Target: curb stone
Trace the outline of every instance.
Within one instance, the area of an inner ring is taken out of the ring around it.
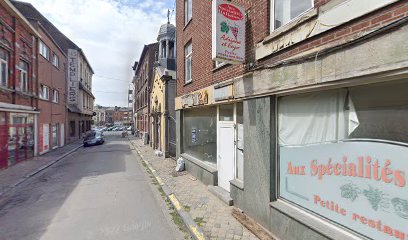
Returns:
[[[132,140],[128,139],[129,141],[139,156],[146,165],[149,170],[153,175],[168,198],[188,229],[192,237],[196,240],[208,240],[201,228],[200,228],[192,218],[189,213],[183,210],[182,206],[177,198],[170,188],[166,185],[156,171],[152,166],[148,160],[146,160],[139,150],[137,146],[132,143]]]
[[[81,145],[79,145],[79,146],[58,157],[54,160],[48,163],[43,165],[31,172],[27,174],[20,178],[17,182],[12,185],[5,188],[6,189],[0,192],[0,197],[1,197],[30,178],[34,176],[53,165],[66,157],[76,151],[83,146]]]

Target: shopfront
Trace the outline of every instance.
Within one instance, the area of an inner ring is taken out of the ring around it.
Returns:
[[[408,81],[392,81],[387,82],[279,97],[277,105],[278,168],[278,200],[282,201],[296,209],[306,212],[310,219],[319,219],[334,228],[359,237],[367,237],[371,239],[405,239],[408,235],[408,190],[407,183],[408,161]]]
[[[35,131],[34,124],[34,114],[28,113],[0,112],[0,168],[6,168],[24,160],[34,157],[34,149],[35,145],[34,132]]]
[[[183,153],[194,158],[199,160],[204,164],[214,169],[218,168],[217,167],[217,156],[216,158],[217,150],[217,107],[203,107],[201,108],[187,109],[183,111]]]
[[[235,179],[243,182],[243,103],[222,104],[217,106],[193,108],[183,110],[183,141],[183,152],[182,156],[188,160],[193,162],[200,167],[200,171],[204,171],[206,173],[196,173],[200,177],[210,173],[214,179],[208,183],[211,185],[217,185],[227,191],[230,192],[230,181]],[[206,182],[206,177],[203,177],[202,181]]]

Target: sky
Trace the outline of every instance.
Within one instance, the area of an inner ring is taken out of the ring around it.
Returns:
[[[95,103],[104,106],[128,106],[127,99],[127,93],[131,83],[133,75],[132,66],[139,58],[145,44],[156,42],[157,34],[161,25],[167,22],[167,11],[174,9],[174,0],[22,0],[32,4],[38,10],[62,32],[83,50],[95,73],[93,77],[93,87],[92,91],[96,98]],[[175,14],[174,12],[170,21],[174,24]]]

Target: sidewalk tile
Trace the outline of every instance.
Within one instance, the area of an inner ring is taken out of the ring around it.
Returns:
[[[179,174],[175,174],[175,170],[176,162],[172,159],[166,159],[156,156],[153,150],[150,146],[146,145],[139,139],[131,137],[132,144],[136,146],[143,156],[145,160],[149,161],[152,166],[163,180],[166,185],[173,191],[182,205],[188,208],[188,212],[206,234],[209,239],[256,239],[258,238],[243,226],[231,215],[232,207],[228,206],[208,191],[207,187],[201,182],[188,173]]]

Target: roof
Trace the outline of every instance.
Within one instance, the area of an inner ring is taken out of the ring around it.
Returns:
[[[157,39],[158,41],[166,37],[173,39],[175,38],[176,28],[173,24],[167,23],[161,26],[159,30]]]
[[[91,71],[94,72],[82,49],[73,42],[66,36],[56,27],[44,16],[30,3],[17,1],[13,0],[9,0],[19,12],[27,18],[38,21],[41,25],[47,32],[62,50],[66,53],[68,52],[68,49],[75,49],[79,51],[84,58],[88,65]]]
[[[142,63],[143,63],[147,53],[150,48],[154,48],[158,46],[158,45],[157,41],[156,43],[153,43],[146,45],[145,44],[139,60],[138,62],[139,64],[137,66],[135,71],[135,75],[137,75],[138,71],[139,71],[141,66],[143,65],[139,63]]]
[[[0,0],[0,4],[8,10],[13,16],[21,20],[24,27],[25,25],[26,29],[37,37],[40,37],[40,35],[36,29],[32,26],[21,12],[11,3],[14,3],[9,1],[9,0],[2,0],[1,2]]]

